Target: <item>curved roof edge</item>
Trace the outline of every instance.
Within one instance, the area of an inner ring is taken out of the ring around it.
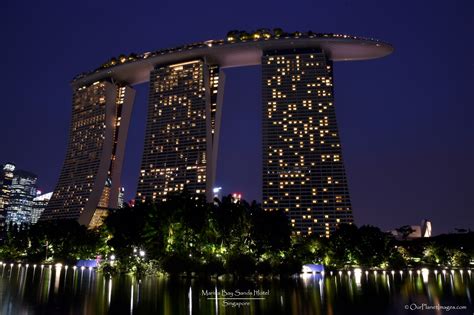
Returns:
[[[309,36],[290,36],[275,38],[258,38],[237,41],[233,40],[213,40],[153,52],[149,52],[138,55],[120,56],[118,60],[114,58],[94,71],[76,76],[70,84],[76,88],[109,78],[132,85],[143,83],[149,81],[149,74],[156,66],[175,63],[197,59],[204,59],[207,63],[218,65],[223,68],[259,65],[264,51],[272,50],[311,49],[319,49],[325,52],[332,61],[346,61],[365,60],[379,58],[389,55],[394,49],[392,45],[377,40],[346,35],[330,34],[313,34]]]

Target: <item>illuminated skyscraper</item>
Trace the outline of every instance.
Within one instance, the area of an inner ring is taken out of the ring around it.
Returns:
[[[36,196],[33,200],[33,208],[31,214],[31,224],[36,224],[44,211],[47,205],[52,196],[53,192],[42,194],[38,191]]]
[[[195,60],[187,62],[157,67],[151,72],[147,126],[140,178],[138,185],[137,198],[143,200],[147,198],[154,200],[164,200],[167,194],[184,190],[194,194],[205,194],[208,200],[212,200],[212,190],[215,174],[218,138],[220,122],[220,108],[221,100],[218,101],[218,88],[223,76],[217,67],[211,67],[201,60]]]
[[[15,165],[11,163],[7,163],[3,165],[0,171],[0,232],[0,241],[3,237],[3,233],[6,229],[6,225],[7,209],[8,208],[11,191],[11,187],[14,175]]]
[[[332,62],[380,58],[394,51],[391,45],[374,39],[340,34],[305,32],[286,33],[280,29],[261,29],[254,32],[230,31],[226,39],[212,40],[110,59],[95,70],[80,74],[73,79],[73,115],[67,154],[58,184],[41,220],[75,218],[83,225],[98,226],[110,208],[116,208],[123,154],[134,94],[130,86],[149,82],[149,97],[146,132],[136,199],[164,200],[168,194],[186,190],[193,195],[205,195],[208,202],[213,200],[213,187],[215,180],[225,78],[223,68],[263,65],[263,205],[266,210],[283,209],[288,215],[296,233],[327,235],[340,223],[352,223],[352,213],[335,116],[332,83]]]
[[[40,220],[61,219],[76,219],[82,224],[92,227],[99,225],[109,208],[117,208],[118,197],[120,186],[120,177],[127,134],[135,92],[132,88],[104,80],[79,87],[74,89],[73,100],[72,119],[66,156],[57,186]]]
[[[36,196],[36,186],[37,176],[29,172],[17,169],[15,169],[11,185],[8,205],[6,209],[7,214],[6,221],[7,226],[12,223],[18,225],[27,224],[31,224],[31,214],[33,210],[33,200]]]
[[[124,206],[125,200],[125,191],[124,187],[121,187],[119,191],[118,198],[118,208],[122,208]]]
[[[0,179],[0,231],[10,224],[14,224],[18,225],[31,223],[31,216],[33,209],[33,200],[36,196],[36,186],[37,176],[29,172],[17,169],[13,163],[7,163],[2,168]]]
[[[328,236],[339,223],[352,223],[353,219],[347,181],[343,162],[334,106],[333,77],[332,63],[321,50],[315,49],[284,50],[266,51],[262,58],[263,90],[263,206],[265,210],[285,210],[297,234],[316,234]]]

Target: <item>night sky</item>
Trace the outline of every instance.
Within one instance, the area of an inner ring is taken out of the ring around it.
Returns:
[[[11,160],[19,168],[35,172],[39,177],[39,186],[44,192],[53,190],[59,175],[65,154],[71,111],[71,79],[78,73],[94,69],[109,58],[124,53],[151,51],[204,40],[224,38],[229,29],[251,30],[280,27],[287,31],[307,31],[351,34],[381,39],[394,45],[396,52],[385,58],[367,61],[335,63],[335,104],[356,224],[373,224],[385,230],[407,224],[419,224],[424,217],[432,220],[435,234],[451,231],[455,228],[474,228],[473,186],[474,168],[474,101],[474,0],[434,1],[206,1],[73,1],[32,1],[19,1],[7,0],[0,3],[1,64],[0,89],[2,97],[0,103],[0,165]],[[260,70],[257,66],[227,70],[217,181],[226,193],[241,191],[246,199],[261,200],[261,95]],[[134,197],[140,164],[145,126],[147,85],[136,86],[137,94],[129,137],[122,181],[129,199]]]

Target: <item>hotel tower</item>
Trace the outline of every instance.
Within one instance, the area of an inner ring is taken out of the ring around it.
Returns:
[[[148,108],[144,146],[136,196],[138,200],[164,201],[168,195],[186,190],[193,195],[203,195],[210,202],[213,197],[212,190],[215,180],[226,68],[261,65],[262,69],[263,209],[267,211],[281,210],[286,213],[296,234],[314,234],[327,237],[340,224],[354,222],[335,113],[333,74],[333,62],[362,60],[380,58],[394,51],[391,45],[377,40],[340,34],[302,33],[286,33],[279,29],[272,31],[262,29],[255,32],[231,31],[225,40],[213,40],[140,54],[123,55],[111,59],[95,70],[77,76],[72,80],[73,96],[72,119],[65,162],[57,186],[41,220],[64,219],[76,219],[82,224],[92,227],[99,226],[110,209],[117,208],[121,171],[129,122],[135,93],[131,86],[149,82]]]
[[[205,194],[208,200],[212,199],[212,189],[215,178],[218,139],[222,98],[223,91],[219,92],[219,84],[223,85],[224,74],[219,72],[219,67],[206,64],[201,60],[194,60],[186,62],[157,67],[151,72],[149,90],[149,101],[145,142],[137,193],[137,197],[143,201],[147,198],[156,201],[165,200],[167,194],[186,190],[193,194]]]
[[[298,233],[326,235],[339,223],[349,223],[353,221],[348,187],[344,167],[335,113],[333,86],[333,64],[322,51],[315,49],[300,49],[302,50],[272,51],[265,51],[262,59],[263,133],[263,208],[270,211],[282,209],[286,212],[294,229]]]
[[[128,86],[115,83],[111,80],[102,80],[76,88],[73,93],[72,119],[69,134],[69,140],[64,163],[59,179],[53,194],[40,220],[62,219],[77,219],[80,223],[91,227],[95,227],[101,224],[103,218],[107,213],[108,209],[117,208],[121,171],[129,122],[131,115],[135,91]]]

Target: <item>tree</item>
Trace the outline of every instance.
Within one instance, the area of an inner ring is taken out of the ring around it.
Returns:
[[[25,259],[31,262],[38,262],[48,260],[57,262],[58,261],[65,263],[74,263],[79,259],[94,259],[97,255],[105,253],[107,249],[105,245],[106,236],[102,229],[94,230],[87,229],[87,227],[81,225],[75,220],[60,220],[58,221],[41,221],[22,231],[21,237],[27,239],[28,247]]]
[[[336,268],[342,268],[349,265],[357,264],[356,258],[357,254],[356,249],[358,241],[358,230],[355,225],[341,224],[332,235],[329,240],[328,245],[328,250],[326,259],[325,264],[332,266]]]
[[[276,38],[280,37],[284,35],[284,31],[280,28],[274,28],[273,31],[273,33]]]
[[[223,245],[227,252],[236,251],[236,252],[247,253],[250,251],[251,241],[251,232],[252,224],[251,215],[255,212],[258,206],[255,202],[250,205],[244,201],[234,202],[230,195],[225,197],[213,207],[211,215],[214,226],[218,234],[219,242]]]
[[[450,261],[453,267],[464,268],[469,266],[470,264],[470,258],[468,254],[457,249],[454,249]]]
[[[143,232],[147,218],[147,212],[154,206],[148,201],[142,203],[137,203],[134,207],[128,206],[120,209],[112,210],[108,217],[104,220],[104,224],[111,237],[108,241],[108,245],[112,247],[118,257],[124,258],[130,256],[135,248],[143,247]]]
[[[358,242],[356,245],[356,259],[361,266],[365,266],[370,267],[379,266],[388,260],[390,255],[390,239],[387,233],[383,233],[379,228],[372,226],[367,225],[359,228],[358,233]]]
[[[415,231],[410,225],[407,225],[400,227],[396,229],[397,232],[402,235],[402,239],[405,240],[406,240],[411,233],[415,232]]]
[[[291,231],[287,217],[283,211],[264,211],[260,208],[252,213],[252,226],[251,235],[257,255],[260,255],[266,252],[276,253],[280,251],[287,251],[290,246],[290,241]]]

